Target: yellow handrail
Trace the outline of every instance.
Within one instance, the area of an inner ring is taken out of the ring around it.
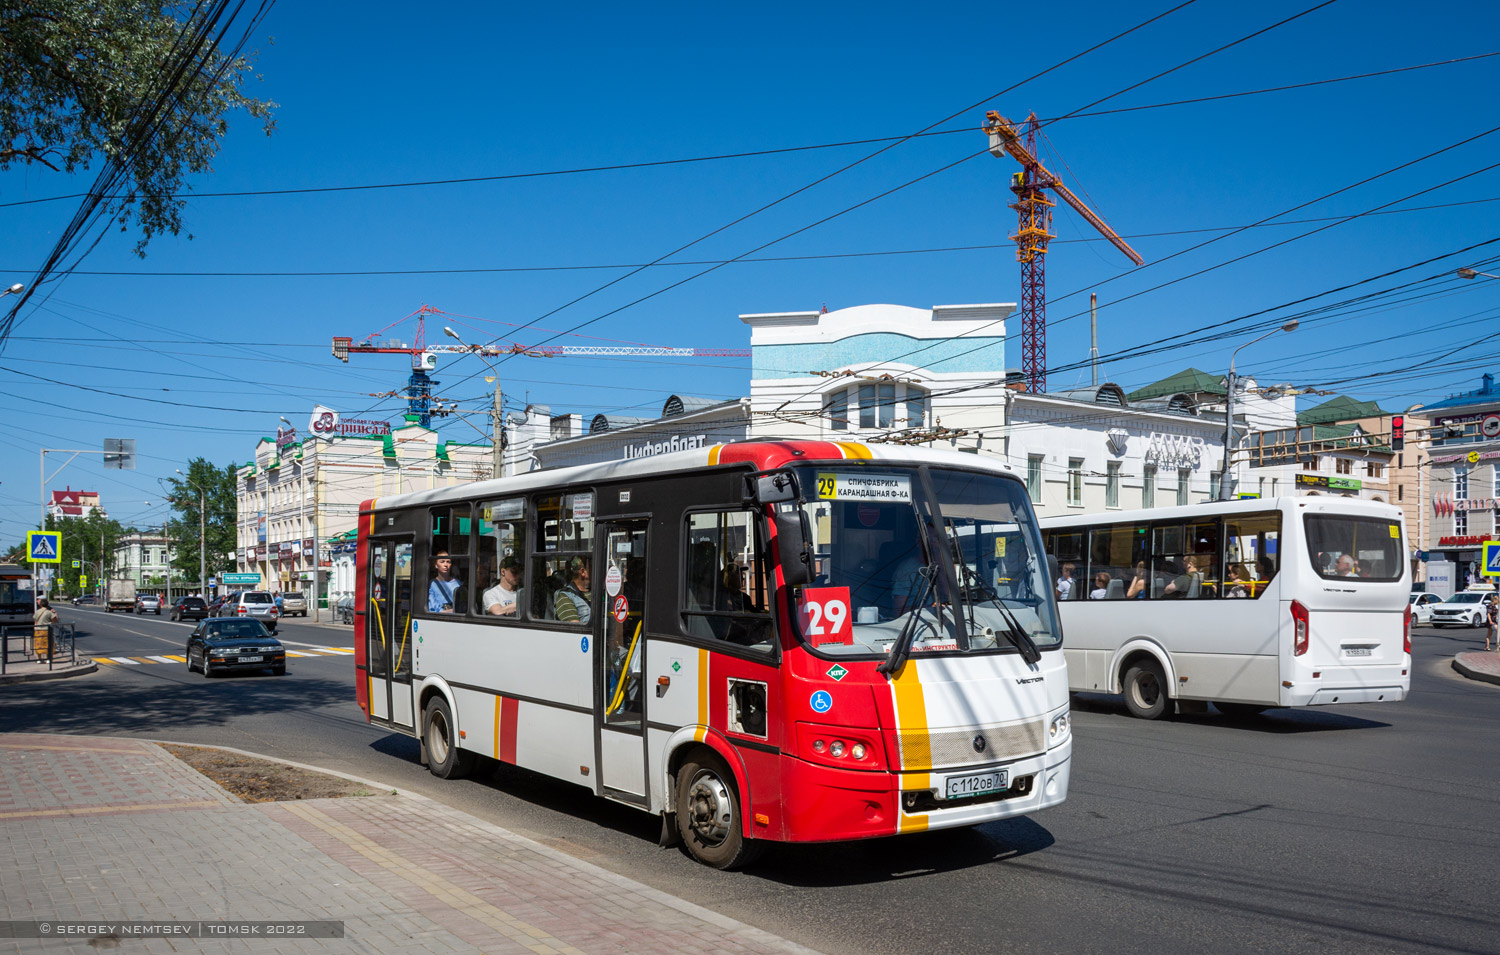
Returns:
[[[638,623],[626,656],[621,663],[621,673],[611,701],[606,710],[606,715],[612,714],[623,704],[627,678],[629,674],[629,666],[637,646],[643,622],[643,620]]]
[[[383,649],[386,645],[386,641],[383,626],[383,616],[379,600],[371,596],[370,601],[375,607],[375,616],[379,625],[379,633]]]

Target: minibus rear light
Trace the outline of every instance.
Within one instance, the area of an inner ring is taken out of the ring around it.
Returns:
[[[1403,631],[1403,643],[1404,653],[1409,655],[1411,652],[1411,634],[1412,608],[1409,602],[1405,609]]]
[[[1291,604],[1291,612],[1294,630],[1294,655],[1299,656],[1306,654],[1309,646],[1309,613],[1306,607],[1299,602],[1294,600]]]

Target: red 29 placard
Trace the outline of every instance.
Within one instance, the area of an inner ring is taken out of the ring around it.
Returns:
[[[813,645],[832,644],[853,644],[850,604],[850,589],[846,587],[803,588],[799,609],[802,631]]]

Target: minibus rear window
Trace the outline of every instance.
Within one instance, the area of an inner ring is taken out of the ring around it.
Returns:
[[[1354,578],[1387,582],[1398,580],[1403,576],[1404,547],[1399,522],[1379,518],[1309,513],[1306,517],[1307,549],[1313,568],[1325,579]]]

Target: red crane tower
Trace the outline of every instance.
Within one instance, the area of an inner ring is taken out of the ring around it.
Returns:
[[[1138,265],[1144,264],[1143,258],[1038,160],[1036,146],[1036,134],[1040,124],[1035,112],[1030,113],[1025,122],[1025,143],[1021,142],[1022,135],[1009,120],[994,111],[987,111],[984,129],[990,140],[990,152],[997,157],[1007,153],[1022,165],[1022,172],[1013,174],[1011,189],[1018,199],[1008,207],[1017,211],[1019,218],[1018,232],[1012,237],[1018,244],[1017,259],[1023,266],[1020,309],[1022,321],[1022,369],[1027,391],[1039,393],[1046,391],[1045,257],[1049,240],[1055,236],[1051,231],[1053,200],[1045,194],[1048,189],[1062,198],[1117,248]]]

